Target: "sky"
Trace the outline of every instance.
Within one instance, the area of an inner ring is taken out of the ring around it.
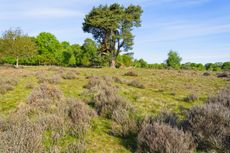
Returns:
[[[140,5],[144,11],[141,18],[142,20],[142,26],[138,28],[135,28],[133,32],[135,36],[133,50],[130,52],[134,52],[134,57],[138,59],[142,58],[150,63],[162,63],[167,59],[167,55],[170,50],[177,51],[179,55],[183,58],[182,62],[194,62],[198,63],[221,62],[230,61],[230,0],[115,0],[31,0],[0,0],[0,31],[1,33],[10,28],[19,27],[26,33],[31,36],[36,36],[41,32],[49,32],[55,35],[59,41],[68,41],[72,44],[82,44],[85,38],[92,38],[92,34],[84,33],[82,29],[82,25],[85,15],[95,6],[109,4],[116,2],[126,6],[131,4]]]

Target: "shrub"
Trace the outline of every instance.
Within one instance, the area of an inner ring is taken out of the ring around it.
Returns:
[[[130,82],[129,81],[128,85],[134,87],[144,89],[146,87],[144,85],[136,80],[134,80]]]
[[[84,123],[88,124],[92,116],[96,115],[95,114],[84,102],[75,100],[73,99],[68,99],[68,103],[70,103],[69,109],[68,111],[68,115],[71,119],[74,124],[79,124]]]
[[[230,73],[228,72],[221,72],[223,73],[218,73],[217,76],[219,78],[230,78]]]
[[[140,129],[142,129],[148,124],[152,124],[156,122],[159,123],[163,123],[171,126],[172,127],[177,127],[177,124],[178,116],[174,113],[166,111],[161,111],[160,113],[155,116],[145,116],[143,120],[142,119]]]
[[[112,130],[111,132],[115,135],[121,136],[124,137],[132,135],[136,135],[138,131],[138,125],[136,121],[136,118],[134,114],[134,110],[127,110],[123,108],[117,108],[113,113],[111,118],[116,122],[112,124]]]
[[[213,103],[220,104],[230,109],[230,87],[227,88],[222,90],[215,96],[211,97],[208,98],[206,102],[209,103]]]
[[[77,74],[79,74],[74,71],[66,71],[68,72],[63,72],[61,75],[63,79],[76,79],[77,78]]]
[[[6,153],[10,153],[14,152],[21,153],[43,152],[42,141],[42,130],[39,125],[34,124],[27,121],[25,121],[21,123],[18,122],[17,124],[9,123],[8,129],[0,134],[0,151]]]
[[[13,90],[14,86],[18,85],[17,84],[17,80],[13,78],[7,78],[1,77],[0,80],[0,94],[4,94],[11,90]]]
[[[44,84],[43,84],[38,87],[34,89],[33,90],[28,99],[29,103],[31,104],[36,103],[42,100],[43,101],[48,101],[61,100],[63,96],[62,92],[55,87],[50,85]]]
[[[204,71],[203,76],[210,76],[212,74],[209,72],[205,72]]]
[[[68,153],[85,153],[86,152],[86,148],[85,143],[84,141],[80,141],[76,142],[68,144],[68,145],[65,151],[63,152]]]
[[[187,96],[183,99],[185,102],[193,102],[199,99],[195,94],[191,94]]]
[[[130,71],[126,73],[125,72],[124,76],[138,76],[138,74],[132,71]]]
[[[118,95],[117,89],[110,83],[112,82],[107,81],[102,78],[96,77],[91,77],[87,85],[84,87],[88,89],[88,92],[92,98],[91,97],[91,102],[94,106],[99,115],[101,115],[110,118],[115,110],[121,107],[121,108],[129,110],[130,106],[122,97]]]
[[[191,134],[183,132],[183,131],[176,128],[172,128],[171,126],[161,123],[155,123],[151,124],[147,124],[140,132],[138,136],[138,148],[137,153],[142,153],[149,152],[154,153],[152,152],[165,153],[191,153],[194,151],[195,147],[193,139]]]
[[[212,104],[206,104],[200,107],[194,107],[192,108],[188,111],[186,124],[184,124],[184,126],[187,130],[191,131],[195,139],[198,144],[198,148],[203,150],[208,151],[208,149],[213,149],[220,152],[224,152],[230,149],[230,141],[229,137],[230,123],[230,113],[229,109],[219,104],[214,104],[210,103]]]
[[[39,83],[45,83],[56,84],[60,82],[61,80],[60,76],[59,75],[49,76],[41,74],[37,76]]]
[[[124,83],[124,80],[120,79],[122,78],[116,77],[112,77],[113,81],[117,83],[121,83],[120,84]]]

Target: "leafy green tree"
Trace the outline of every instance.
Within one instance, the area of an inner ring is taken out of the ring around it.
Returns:
[[[148,63],[143,59],[138,59],[140,60],[134,60],[134,67],[141,68],[147,68],[148,67]]]
[[[36,45],[32,39],[32,38],[24,34],[20,28],[15,28],[17,29],[10,29],[4,32],[2,36],[1,45],[1,47],[0,47],[2,51],[0,52],[4,55],[2,56],[10,56],[15,58],[16,60],[16,68],[18,68],[19,64],[19,59],[25,57],[29,57],[33,56],[36,52]]]
[[[224,62],[222,66],[222,69],[225,70],[230,70],[230,62]]]
[[[206,70],[213,71],[220,71],[222,67],[223,63],[209,63],[205,64],[205,66]]]
[[[85,32],[92,33],[94,38],[98,42],[99,42],[101,48],[100,49],[103,55],[106,55],[110,57],[110,66],[114,68],[115,66],[115,60],[122,50],[125,51],[132,49],[134,36],[132,33],[133,27],[139,27],[141,26],[141,22],[140,18],[143,11],[142,10],[140,6],[137,6],[131,5],[126,8],[116,3],[113,4],[109,6],[107,5],[103,6],[101,5],[98,7],[94,7],[85,17],[83,25],[83,31]]]
[[[118,55],[116,62],[116,67],[124,66],[128,67],[133,65],[133,59],[132,55],[128,54],[123,54],[125,55]]]
[[[177,52],[171,50],[168,54],[168,59],[166,61],[167,66],[170,67],[177,69],[180,68],[180,64],[182,60],[182,59],[178,54]]]
[[[81,49],[82,51],[83,56],[85,56],[85,58],[88,58],[90,66],[91,65],[96,65],[96,64],[98,60],[98,55],[97,50],[98,52],[97,45],[92,39],[88,38],[86,39],[85,39],[84,43]]]
[[[75,61],[76,65],[79,65],[77,66],[81,65],[81,57],[82,59],[81,55],[82,51],[81,49],[81,45],[77,44],[73,44],[72,46],[71,44],[71,49],[73,53],[74,58],[75,56],[76,63]]]
[[[74,55],[72,55],[69,60],[68,62],[68,66],[72,66],[76,65],[76,60]]]
[[[59,54],[56,52],[60,51],[61,47],[60,43],[59,42],[53,34],[45,32],[41,32],[36,38],[36,43],[38,47],[38,55],[39,64],[56,64],[58,63],[56,59],[57,54]]]
[[[190,70],[197,70],[201,71],[205,70],[205,66],[203,64],[199,63],[195,63],[187,62],[189,63],[185,63],[181,65],[182,70],[183,69]]]

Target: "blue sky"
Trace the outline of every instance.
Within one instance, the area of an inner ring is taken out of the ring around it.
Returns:
[[[230,0],[115,0],[108,1],[104,0],[0,0],[0,31],[2,32],[12,27],[21,27],[25,32],[32,36],[34,36],[44,31],[53,33],[60,41],[68,41],[71,43],[78,43],[82,44],[85,38],[90,37],[92,35],[82,32],[82,24],[85,13],[86,14],[91,10],[93,6],[97,6],[101,4],[109,4],[115,2],[121,3],[126,6],[130,4],[137,4],[141,5],[144,11],[142,18],[142,28],[134,29],[135,39],[135,44],[133,50],[135,58],[143,58],[149,62],[149,63],[164,62],[170,49],[177,51],[183,59],[183,62],[189,62],[187,61],[204,63],[213,62],[221,62],[230,61]]]

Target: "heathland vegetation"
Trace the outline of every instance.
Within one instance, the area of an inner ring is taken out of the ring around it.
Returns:
[[[142,59],[134,59],[129,51],[132,47],[134,37],[132,33],[133,28],[141,26],[141,17],[142,11],[141,7],[132,5],[125,7],[117,4],[94,7],[85,17],[83,27],[84,32],[92,33],[95,40],[87,38],[82,45],[58,41],[55,36],[47,32],[41,32],[37,37],[32,37],[25,34],[19,28],[7,30],[0,39],[0,62],[4,65],[0,65],[0,152],[13,153],[38,153],[42,152],[55,153],[114,152],[127,153],[131,152],[140,153],[178,153],[211,152],[226,153],[230,152],[230,71],[230,62],[201,64],[191,63],[181,64],[182,59],[177,52],[171,50],[168,54],[168,58],[163,64],[150,64]]]

